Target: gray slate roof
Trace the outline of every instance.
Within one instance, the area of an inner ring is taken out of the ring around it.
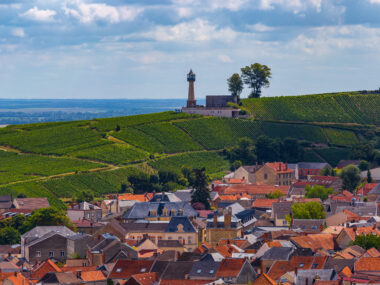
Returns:
[[[194,279],[198,278],[209,279],[213,279],[220,265],[220,262],[204,261],[198,261],[200,262],[195,262],[189,273],[189,277]]]
[[[291,247],[273,247],[271,248],[265,252],[261,259],[264,260],[285,260],[285,261],[289,260],[291,255],[293,252],[293,248]]]
[[[76,235],[76,233],[72,231],[68,228],[64,226],[38,226],[22,235],[22,239],[23,238],[28,242],[42,237],[49,233],[60,234],[64,236],[68,237]]]
[[[188,217],[172,217],[170,221],[165,230],[165,232],[177,232],[178,230],[178,226],[182,225],[183,231],[187,233],[192,232],[196,232],[195,228],[194,227],[190,221]]]
[[[157,211],[157,216],[162,216],[164,207],[166,207],[169,216],[173,215],[172,214],[172,210],[176,211],[176,215],[180,214],[180,210],[183,210],[183,216],[192,217],[198,216],[198,213],[186,202],[145,202],[141,203],[136,203],[133,207],[123,214],[122,219],[143,219],[150,216],[150,211],[155,210]]]
[[[306,270],[298,270],[298,272],[294,283],[298,285],[313,284],[316,279],[323,281],[325,281],[336,280],[337,278],[335,271],[332,269],[310,269]]]
[[[373,188],[368,194],[376,195],[380,195],[380,184],[379,184]]]
[[[291,207],[293,203],[294,202],[276,202],[272,204],[273,210],[273,215],[279,219],[285,219],[285,216],[291,213]]]
[[[341,212],[346,209],[360,216],[376,216],[377,214],[377,204],[374,202],[368,202],[366,203],[358,203],[357,205],[353,206],[337,206],[335,213]]]

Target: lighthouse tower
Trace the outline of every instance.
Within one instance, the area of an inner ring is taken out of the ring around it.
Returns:
[[[187,108],[194,108],[196,107],[196,103],[194,91],[194,84],[196,76],[191,69],[190,71],[187,75],[187,80],[189,83],[188,93]]]

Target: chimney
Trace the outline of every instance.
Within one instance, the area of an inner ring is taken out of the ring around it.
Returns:
[[[295,274],[295,278],[297,276],[298,272],[298,268],[296,266],[294,270]]]
[[[216,228],[217,228],[218,219],[218,215],[216,214],[214,214],[213,219],[213,227]]]
[[[320,232],[324,231],[323,230],[323,225],[320,225]]]
[[[285,166],[285,170],[288,170],[288,163],[286,163]]]
[[[230,206],[227,210],[227,211],[224,215],[224,227],[227,228],[231,228],[232,211],[232,209]]]
[[[81,270],[77,270],[76,272],[76,276],[79,280],[81,277]]]

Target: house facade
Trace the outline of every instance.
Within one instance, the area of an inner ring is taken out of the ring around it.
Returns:
[[[261,168],[257,170],[254,174],[255,183],[262,183],[268,185],[291,185],[295,180],[295,171],[289,168],[288,165],[281,162],[276,162],[272,163],[265,163]]]

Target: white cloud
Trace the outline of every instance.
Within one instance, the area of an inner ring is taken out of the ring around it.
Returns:
[[[318,55],[322,55],[331,54],[338,51],[340,52],[344,50],[358,50],[377,51],[380,44],[380,28],[371,28],[360,25],[353,25],[349,26],[335,26],[312,28],[301,34],[292,41],[287,44],[290,49],[295,49],[303,52],[307,54]]]
[[[372,4],[380,4],[380,0],[370,0],[368,1]]]
[[[41,10],[36,6],[33,7],[21,15],[22,16],[32,20],[44,22],[50,22],[54,21],[54,16],[56,15],[56,11],[52,10]]]
[[[230,28],[219,28],[215,25],[210,24],[209,22],[201,19],[196,19],[190,22],[185,22],[172,26],[159,26],[149,32],[143,34],[143,37],[152,38],[158,41],[177,41],[184,42],[182,41],[195,42],[201,42],[214,40],[218,40],[226,42],[232,42],[236,37],[237,33]]]
[[[256,32],[269,32],[275,30],[275,28],[265,25],[261,23],[259,23],[252,25],[248,26],[249,29]]]
[[[184,7],[182,6],[202,8],[206,10],[210,10],[225,9],[232,11],[236,11],[240,10],[243,6],[249,2],[249,0],[172,0],[172,3],[176,5],[177,6]]]
[[[273,9],[277,6],[287,10],[290,10],[295,13],[299,13],[308,9],[309,8],[313,8],[320,12],[322,4],[322,0],[260,0],[260,8],[265,10],[269,10]]]
[[[0,4],[0,9],[19,9],[23,6],[19,3],[16,3],[12,4]]]
[[[80,1],[74,1],[74,5],[64,6],[63,9],[66,15],[70,15],[77,19],[83,23],[89,23],[100,20],[101,21],[105,21],[111,23],[118,23],[124,21],[131,21],[135,19],[144,9],[140,7],[128,6],[112,6],[102,3],[87,4]]]
[[[16,36],[17,37],[21,37],[21,38],[25,36],[25,33],[23,28],[16,28],[12,29],[12,35]]]
[[[232,61],[232,60],[229,56],[224,54],[221,54],[217,56],[218,60],[224,63],[231,63]]]

